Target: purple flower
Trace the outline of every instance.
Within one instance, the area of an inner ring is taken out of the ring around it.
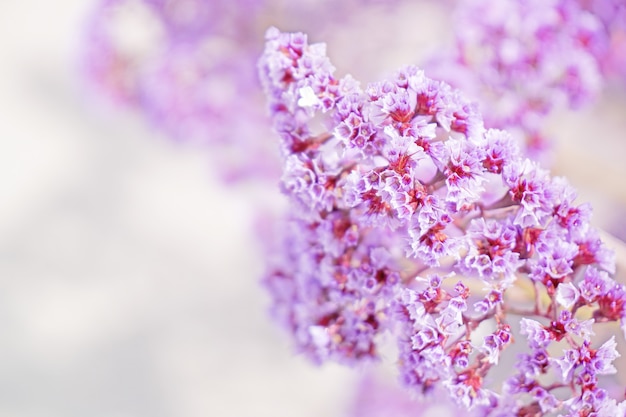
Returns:
[[[547,347],[554,338],[546,328],[536,321],[530,319],[522,318],[520,325],[520,332],[525,335],[527,335],[529,344],[532,348],[541,349]]]
[[[559,281],[573,272],[573,267],[574,260],[578,252],[578,246],[574,243],[568,241],[562,233],[562,229],[552,228],[546,228],[539,236],[535,244],[535,249],[541,256],[531,265],[531,277],[534,279],[544,281],[550,280]]]
[[[616,349],[615,337],[613,336],[598,349],[593,353],[590,366],[595,374],[601,375],[604,374],[612,374],[617,372],[616,368],[612,364],[615,359],[620,356]]]
[[[546,140],[542,131],[542,122],[551,111],[565,106],[578,107],[597,95],[602,84],[601,70],[610,39],[599,18],[583,10],[581,2],[554,0],[501,1],[493,0],[469,0],[459,4],[455,17],[455,37],[453,46],[440,52],[428,65],[437,77],[444,79],[479,100],[487,126],[506,129],[514,133],[528,154],[535,156],[545,152]]]
[[[519,259],[520,254],[515,251],[517,242],[517,228],[511,224],[493,220],[486,221],[483,217],[473,220],[468,228],[467,237],[468,252],[463,263],[473,272],[477,273],[488,282],[493,280],[494,286],[504,288],[514,281],[514,276],[521,263]]]
[[[564,356],[560,358],[554,358],[550,361],[557,366],[560,371],[562,381],[565,382],[571,381],[572,379],[574,369],[578,366],[580,357],[580,352],[576,349],[569,349],[564,352]]]
[[[580,293],[574,284],[570,283],[563,283],[558,286],[556,300],[559,304],[565,308],[570,308],[579,299]]]
[[[258,69],[269,98],[272,118],[283,145],[285,168],[282,189],[292,203],[296,236],[287,239],[302,242],[290,248],[274,280],[289,289],[272,295],[282,309],[300,348],[319,362],[328,359],[350,364],[377,359],[382,332],[397,340],[400,380],[419,393],[445,387],[458,406],[483,409],[486,415],[542,415],[563,407],[570,411],[581,409],[599,410],[606,402],[597,386],[599,376],[610,373],[615,354],[611,341],[596,350],[589,348],[594,321],[626,321],[626,290],[608,276],[613,264],[588,223],[590,210],[574,203],[575,192],[562,179],[556,179],[519,154],[504,132],[486,130],[473,104],[444,83],[430,80],[416,67],[404,67],[392,78],[360,89],[350,77],[336,79],[323,47],[307,44],[304,37],[271,31]],[[529,350],[519,357],[514,373],[505,383],[506,398],[497,394],[490,372],[500,365],[500,354],[515,341],[511,323],[520,322],[519,332],[526,337]],[[552,347],[560,342],[570,345],[562,358],[551,357]],[[552,392],[563,384],[573,387],[571,401]],[[580,321],[575,314],[583,305],[591,310],[595,319]],[[507,292],[514,288],[519,292],[510,298]],[[519,300],[520,288],[528,299]],[[492,329],[477,337],[479,329]]]
[[[518,225],[524,228],[533,227],[541,227],[545,225],[552,214],[552,208],[553,196],[550,179],[547,172],[540,168],[529,160],[522,160],[520,159],[508,165],[503,172],[503,176],[506,183],[510,189],[509,194],[513,202],[517,203],[520,207],[514,220],[514,224]]]
[[[550,393],[544,389],[540,387],[536,387],[530,392],[533,397],[537,400],[542,412],[547,414],[553,412],[559,407],[560,403],[555,396]]]

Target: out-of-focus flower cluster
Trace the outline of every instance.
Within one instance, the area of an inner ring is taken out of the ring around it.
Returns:
[[[267,141],[254,138],[267,138],[269,132],[254,67],[258,52],[252,40],[259,38],[255,32],[256,16],[264,2],[260,0],[217,1],[195,0],[106,0],[101,2],[89,21],[83,66],[89,81],[105,95],[122,104],[138,110],[150,120],[151,124],[167,135],[176,139],[212,145],[213,151],[220,150],[219,171],[227,177],[275,175],[278,162],[272,147]]]
[[[615,51],[621,49],[619,37],[624,35],[626,16],[623,3],[601,0],[591,2],[562,0],[472,0],[459,3],[456,9],[454,47],[442,50],[427,66],[437,77],[445,80],[479,101],[487,126],[506,129],[516,136],[527,153],[540,158],[551,142],[544,131],[545,119],[552,110],[568,107],[576,108],[594,101],[603,86],[605,77],[619,70]]]
[[[583,9],[594,15],[602,23],[603,29],[608,39],[608,50],[600,51],[604,53],[600,60],[601,70],[606,76],[621,78],[623,83],[626,78],[626,3],[620,0],[580,0]]]
[[[282,249],[269,269],[265,282],[273,296],[275,316],[292,332],[299,350],[318,363],[330,360],[351,364],[378,359],[386,336],[397,343],[399,371],[404,384],[419,392],[446,392],[459,406],[480,410],[481,415],[541,415],[558,412],[564,415],[623,414],[625,405],[610,398],[598,379],[616,372],[612,362],[618,355],[614,339],[593,341],[594,327],[613,321],[626,326],[626,290],[612,279],[614,258],[589,223],[591,208],[575,203],[576,192],[564,179],[552,177],[535,163],[524,158],[506,131],[486,129],[476,105],[445,83],[428,78],[415,66],[404,67],[391,79],[362,87],[351,76],[337,77],[322,44],[308,44],[306,35],[270,29],[259,69],[285,162],[281,186],[292,207]],[[494,371],[515,339],[526,346],[526,352],[517,358],[514,373],[498,384]]]

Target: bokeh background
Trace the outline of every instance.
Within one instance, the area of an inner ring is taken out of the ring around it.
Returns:
[[[293,354],[289,340],[267,317],[268,298],[258,283],[263,270],[263,250],[258,240],[259,210],[281,205],[277,190],[258,184],[226,183],[214,167],[215,157],[206,146],[170,140],[139,116],[94,96],[81,77],[81,51],[87,19],[96,2],[81,0],[36,1],[32,0],[2,0],[0,10],[0,416],[28,417],[241,416],[345,416],[360,373],[329,364],[317,369]],[[562,111],[548,122],[555,139],[554,173],[567,176],[581,190],[581,200],[594,203],[596,223],[618,237],[626,237],[625,209],[626,205],[626,98],[624,86],[616,81],[595,104],[575,113]],[[330,54],[341,73],[350,72],[366,80],[394,70],[409,54],[413,63],[447,35],[446,6],[418,1],[384,17],[379,6],[312,36],[314,41],[328,41]]]

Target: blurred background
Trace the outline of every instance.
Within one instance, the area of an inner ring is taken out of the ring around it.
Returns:
[[[89,39],[101,6],[96,1],[62,0],[51,2],[4,0],[0,5],[0,325],[0,416],[30,417],[233,416],[344,416],[348,409],[359,373],[330,364],[318,369],[293,354],[289,339],[267,317],[268,298],[258,283],[265,264],[257,233],[263,226],[259,211],[274,212],[281,204],[274,171],[253,182],[236,181],[223,168],[238,152],[200,140],[184,141],[127,104],[136,99],[121,94],[111,101],[85,79],[85,57],[93,53]],[[341,74],[349,72],[367,82],[390,72],[402,63],[417,62],[448,37],[446,4],[424,1],[398,5],[390,12],[384,4],[350,5],[351,14],[327,4],[333,15],[324,24],[284,1],[264,15],[251,12],[256,26],[236,26],[229,51],[241,44],[237,34],[245,30],[250,51],[262,51],[262,34],[268,24],[282,24],[284,30],[309,30],[313,41],[328,41],[329,53]],[[626,237],[623,215],[626,204],[626,140],[626,102],[623,85],[615,84],[592,105],[577,112],[560,111],[549,122],[548,129],[556,139],[553,172],[568,177],[581,192],[581,200],[594,203],[596,223],[617,236]],[[145,29],[133,14],[128,25],[121,28],[122,39],[138,39],[138,50],[159,41],[148,23]]]
[[[336,403],[346,394],[344,384],[351,371],[327,366],[321,371],[293,355],[287,338],[271,323],[266,312],[268,301],[258,283],[264,267],[253,229],[255,208],[246,194],[222,182],[203,151],[165,139],[136,115],[94,103],[80,83],[79,54],[85,23],[96,3],[81,1],[40,2],[11,0],[0,3],[0,249],[0,415],[17,417],[246,416],[292,416],[337,415]]]

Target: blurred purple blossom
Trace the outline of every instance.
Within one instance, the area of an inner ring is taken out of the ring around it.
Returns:
[[[261,176],[274,178],[278,164],[274,148],[266,139],[269,132],[254,66],[258,45],[252,41],[256,38],[253,28],[257,11],[264,4],[262,0],[222,1],[190,0],[104,0],[94,12],[88,26],[83,66],[91,85],[118,103],[140,111],[159,130],[173,138],[210,146],[209,153],[220,154],[213,161],[226,179]]]
[[[471,0],[459,3],[455,11],[455,35],[453,48],[443,48],[427,66],[431,74],[447,81],[479,101],[487,126],[508,129],[522,143],[526,152],[534,158],[543,156],[551,141],[544,134],[545,117],[554,110],[569,107],[576,108],[593,101],[601,89],[603,82],[602,70],[610,48],[610,34],[600,18],[584,9],[580,2],[565,0]]]

